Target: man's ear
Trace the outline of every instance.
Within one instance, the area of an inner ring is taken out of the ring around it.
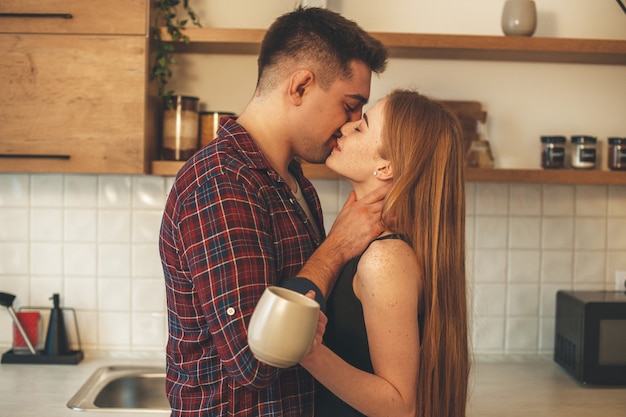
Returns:
[[[314,81],[314,74],[309,70],[301,70],[294,72],[291,76],[290,81],[288,87],[288,95],[292,103],[297,106],[301,104],[303,97]]]

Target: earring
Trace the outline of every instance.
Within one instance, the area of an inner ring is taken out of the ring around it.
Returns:
[[[377,171],[374,171],[373,175],[376,176],[377,176]]]

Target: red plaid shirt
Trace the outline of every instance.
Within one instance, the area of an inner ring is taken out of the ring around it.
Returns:
[[[167,346],[167,392],[174,416],[313,416],[314,380],[300,365],[282,370],[261,363],[254,358],[247,344],[247,327],[251,314],[263,291],[269,285],[275,285],[285,278],[295,276],[320,242],[306,215],[299,205],[288,186],[266,160],[248,134],[236,121],[229,119],[220,127],[217,138],[188,161],[180,171],[167,199],[160,234],[160,252],[166,281],[169,336]],[[298,163],[293,161],[289,169],[297,179],[314,214],[319,230],[323,231],[320,203],[312,184],[304,177]]]

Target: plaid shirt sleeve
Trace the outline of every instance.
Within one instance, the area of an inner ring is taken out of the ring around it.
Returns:
[[[274,283],[277,270],[272,236],[264,232],[271,229],[267,205],[262,202],[260,193],[251,193],[250,188],[226,175],[210,178],[201,191],[189,197],[184,205],[180,220],[181,240],[184,251],[183,256],[189,268],[198,300],[207,319],[208,327],[221,360],[230,375],[238,385],[264,387],[276,377],[277,369],[262,364],[255,359],[247,346],[246,327],[253,309],[265,288]]]

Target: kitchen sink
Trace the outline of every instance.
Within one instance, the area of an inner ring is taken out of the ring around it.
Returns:
[[[148,366],[105,366],[97,369],[69,401],[66,406],[77,411],[115,411],[120,412],[145,411],[170,413],[170,408],[165,392],[165,371],[164,367]]]

